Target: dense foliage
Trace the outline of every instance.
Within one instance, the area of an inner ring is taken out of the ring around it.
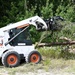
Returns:
[[[62,16],[65,20],[73,22],[75,22],[75,14],[74,16],[75,12],[75,1],[73,0],[0,0],[0,6],[1,4],[0,9],[0,27],[2,27],[10,23],[13,23],[27,18],[33,16],[38,15],[44,18],[49,18],[53,16],[58,16],[56,15]],[[33,35],[31,35],[33,42],[34,40],[34,42],[39,40],[39,36],[37,35],[40,35],[40,33],[36,32],[33,31],[36,29],[32,28],[30,31],[32,32],[29,32]],[[60,35],[61,34],[57,35],[56,34],[58,33],[54,34],[55,37],[56,35],[56,37]],[[52,39],[50,38],[48,39],[52,40],[53,38]],[[63,32],[62,34],[64,34]],[[36,34],[37,36],[35,36]]]

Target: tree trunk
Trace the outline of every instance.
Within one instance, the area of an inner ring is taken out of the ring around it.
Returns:
[[[75,44],[75,41],[72,41],[68,42],[58,42],[46,43],[42,43],[38,44],[38,47],[49,46],[47,47],[52,46],[65,45],[71,45]]]

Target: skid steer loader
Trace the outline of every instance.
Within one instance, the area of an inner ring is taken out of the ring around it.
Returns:
[[[7,26],[0,28],[0,57],[3,65],[7,67],[15,67],[19,65],[21,60],[22,59],[24,58],[26,62],[39,63],[41,60],[41,56],[39,52],[37,51],[32,43],[32,42],[29,38],[28,40],[29,35],[28,37],[28,31],[27,31],[30,25],[31,25],[35,26],[36,30],[48,30],[53,29],[52,25],[54,21],[53,19],[55,18],[47,19],[49,20],[44,20],[38,16],[35,16],[15,23],[8,24]]]

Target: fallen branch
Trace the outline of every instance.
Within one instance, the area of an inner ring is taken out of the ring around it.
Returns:
[[[61,37],[58,39],[63,40],[65,40],[67,42],[71,42],[72,40],[66,37]]]
[[[58,42],[46,43],[42,43],[38,44],[38,47],[49,46],[47,47],[51,46],[64,45],[71,45],[75,44],[75,41],[71,41],[69,42]]]

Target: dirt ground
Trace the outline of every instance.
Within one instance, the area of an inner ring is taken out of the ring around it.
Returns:
[[[19,66],[20,67],[11,68],[7,68],[1,65],[0,66],[0,75],[75,75],[75,60],[71,60],[57,59],[50,59],[48,60],[40,62],[42,63],[36,64],[31,64],[33,63],[28,64],[24,63]]]

